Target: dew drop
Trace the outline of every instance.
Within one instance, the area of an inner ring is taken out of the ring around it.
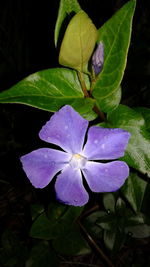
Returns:
[[[50,166],[54,166],[55,164],[54,160],[53,162],[52,160],[50,163]]]
[[[98,142],[97,138],[95,141],[94,139],[94,143],[97,144]]]
[[[110,214],[111,212],[109,208],[107,211],[107,214]]]
[[[102,144],[101,147],[103,150],[105,148],[105,144]]]
[[[68,129],[68,125],[65,125],[64,129],[65,127],[66,131]]]
[[[129,237],[133,236],[133,233],[132,232],[128,232],[128,236],[131,236]]]

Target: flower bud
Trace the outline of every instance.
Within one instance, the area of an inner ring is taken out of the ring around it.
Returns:
[[[79,71],[86,72],[87,70],[87,64],[90,58],[94,48],[97,38],[97,30],[96,28],[88,16],[84,11],[80,11],[72,18],[67,28],[61,45],[59,57],[59,62],[60,64],[68,67],[73,68]]]
[[[95,74],[98,75],[101,71],[103,66],[104,60],[104,47],[102,42],[100,42],[97,48],[92,57],[92,64]]]

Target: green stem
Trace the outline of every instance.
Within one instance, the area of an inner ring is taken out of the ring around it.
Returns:
[[[83,75],[83,72],[82,74],[79,70],[78,73],[79,80],[82,88],[82,90],[83,92],[85,97],[90,97],[90,96],[87,90]]]
[[[106,121],[106,119],[104,113],[101,111],[100,110],[96,105],[94,105],[93,110],[94,112],[98,114],[98,115],[101,119],[102,121]]]
[[[89,92],[88,92],[85,82],[83,75],[83,73],[79,71],[78,72],[78,76],[81,86],[83,93],[84,93],[84,97],[88,98],[92,98],[93,100],[92,94],[92,90],[91,88]],[[101,119],[103,121],[107,120],[105,118],[105,117],[104,113],[100,111],[101,110],[97,107],[96,103],[93,108],[93,111],[98,114],[98,115]]]

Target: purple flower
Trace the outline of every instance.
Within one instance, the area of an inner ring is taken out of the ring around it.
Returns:
[[[104,163],[97,162],[97,160],[113,160],[123,156],[126,146],[127,146],[130,135],[127,131],[120,129],[110,129],[93,126],[89,128],[87,135],[87,140],[84,146],[86,132],[88,127],[88,121],[83,118],[70,106],[66,105],[53,115],[48,122],[44,125],[39,133],[39,137],[46,142],[54,144],[62,148],[62,150],[47,148],[41,148],[21,157],[23,168],[27,176],[35,188],[43,188],[47,186],[55,175],[59,173],[56,180],[55,187],[57,198],[62,202],[69,205],[78,206],[84,205],[88,202],[89,196],[83,185],[83,181],[82,174],[83,174],[90,189],[94,192],[110,192],[115,191],[122,186],[129,173],[128,165],[122,161],[115,161]]]
[[[102,42],[100,42],[97,48],[92,57],[92,65],[94,69],[95,74],[98,75],[101,71],[103,66],[104,60],[104,47]]]

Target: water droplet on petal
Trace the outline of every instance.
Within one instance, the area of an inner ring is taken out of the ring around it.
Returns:
[[[65,125],[65,129],[67,130],[68,129],[68,125]]]
[[[105,148],[105,144],[102,144],[101,147],[103,150]]]
[[[52,160],[50,163],[51,166],[54,166],[55,164],[54,160],[53,162]]]

